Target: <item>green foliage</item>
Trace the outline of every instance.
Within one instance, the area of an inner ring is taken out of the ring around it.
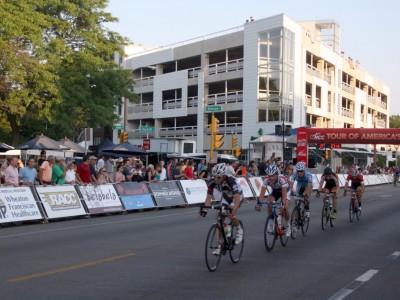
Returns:
[[[389,127],[392,128],[400,128],[400,115],[392,115],[391,117],[390,115],[389,122]]]
[[[0,0],[0,110],[2,134],[12,134],[12,144],[17,144],[20,136],[28,139],[41,132],[56,138],[76,136],[83,127],[91,127],[112,125],[116,117],[114,107],[120,103],[122,96],[132,101],[136,98],[132,92],[133,81],[129,72],[118,68],[114,61],[114,53],[122,53],[121,45],[126,42],[120,35],[105,28],[103,24],[117,20],[104,10],[107,6],[107,0],[12,0],[6,1]]]

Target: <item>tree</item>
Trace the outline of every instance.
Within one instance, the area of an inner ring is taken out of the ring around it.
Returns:
[[[47,128],[46,134],[56,138],[76,134],[83,127],[90,127],[112,125],[116,118],[114,106],[121,103],[121,96],[134,101],[133,81],[129,72],[118,67],[114,60],[115,53],[123,53],[121,46],[126,42],[120,35],[105,28],[103,24],[117,20],[104,11],[108,0],[29,0],[25,1],[15,0],[6,1],[0,0],[0,78],[2,82],[0,86],[1,115],[6,122],[3,127],[14,135],[12,144],[17,144],[20,134],[29,138],[28,134],[36,134]],[[14,52],[14,56],[8,57]]]
[[[400,115],[392,115],[391,117],[390,115],[389,122],[389,127],[392,128],[400,128]]]

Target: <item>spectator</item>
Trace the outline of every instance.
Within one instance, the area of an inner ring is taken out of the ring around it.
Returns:
[[[147,173],[145,179],[145,180],[149,182],[152,181],[153,181],[154,177],[156,172],[155,173],[154,165],[150,164],[149,164],[147,168]]]
[[[84,184],[85,185],[91,183],[91,173],[89,165],[90,165],[89,158],[88,154],[83,156],[83,161],[78,165],[76,175],[77,182],[80,184]]]
[[[75,184],[76,182],[76,174],[74,168],[74,164],[75,162],[73,160],[68,162],[66,170],[65,181],[66,184]]]
[[[40,157],[38,161],[38,169],[39,169],[43,162],[46,161],[46,151],[44,150],[43,149],[40,153]]]
[[[159,167],[160,173],[160,181],[164,181],[167,180],[167,175],[166,168],[164,166],[164,162],[162,159],[159,163],[158,161],[157,167]]]
[[[198,171],[198,178],[201,179],[207,179],[208,177],[208,169],[207,169],[208,167],[206,162],[204,162],[202,169]]]
[[[112,181],[110,177],[108,176],[106,168],[104,168],[104,167],[100,169],[98,173],[97,184],[101,184],[112,183]]]
[[[201,160],[200,161],[197,166],[197,174],[200,175],[200,171],[202,170],[205,165],[205,160],[203,159]]]
[[[238,162],[238,167],[235,174],[237,176],[247,177],[247,173],[246,166],[245,162],[240,162],[239,164]]]
[[[5,170],[5,185],[13,185],[14,187],[18,187],[19,185],[18,163],[18,157],[11,157],[9,161],[9,165]]]
[[[93,184],[97,184],[97,173],[96,169],[97,157],[93,156],[90,156],[89,158],[90,162],[89,165],[91,177],[91,181]]]
[[[179,180],[184,178],[184,174],[183,176],[181,169],[183,164],[182,162],[178,162],[176,166],[173,170],[172,176],[173,180]]]
[[[124,161],[123,159],[124,167],[123,172],[126,181],[131,181],[132,179],[133,173],[131,169],[131,161],[127,159],[125,159]]]
[[[37,170],[34,168],[35,164],[35,159],[34,157],[30,157],[28,161],[28,165],[24,168],[20,170],[19,175],[20,181],[22,181],[24,185],[28,186],[35,185],[37,174]]]
[[[183,173],[186,179],[190,179],[194,180],[195,178],[193,170],[193,161],[191,160],[189,160],[187,164],[187,166],[184,171],[184,173]]]
[[[55,158],[53,155],[49,155],[46,161],[45,161],[40,165],[39,172],[39,183],[42,185],[51,184],[52,174],[52,166],[53,166],[55,162]]]
[[[142,169],[143,165],[140,161],[138,162],[137,162],[133,171],[132,178],[131,180],[135,182],[141,182],[145,180],[143,176]]]
[[[102,155],[100,155],[97,162],[96,169],[98,171],[99,171],[104,167],[106,166],[104,165],[105,163]]]
[[[7,159],[3,159],[1,162],[0,167],[0,183],[3,184],[5,183],[5,170],[7,167],[8,166]]]
[[[117,173],[116,171],[114,179],[115,183],[125,182],[125,177],[123,173],[124,167],[123,163],[119,163],[118,165],[117,163]]]
[[[65,184],[65,176],[66,174],[63,163],[64,163],[65,159],[64,157],[58,156],[55,159],[55,164],[53,164],[52,169],[52,183],[59,185],[61,185]]]
[[[230,176],[235,177],[236,175],[236,171],[235,169],[238,164],[238,161],[236,160],[232,160],[234,161],[230,161],[227,167],[226,174],[226,176]]]

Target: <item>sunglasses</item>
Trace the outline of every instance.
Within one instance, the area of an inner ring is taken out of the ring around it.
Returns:
[[[215,176],[215,179],[221,179],[223,177],[221,176]]]
[[[304,170],[300,170],[302,171],[296,171],[299,173],[304,173]]]

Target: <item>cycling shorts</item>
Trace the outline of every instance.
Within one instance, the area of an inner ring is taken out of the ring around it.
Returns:
[[[273,190],[269,195],[273,196],[275,198],[275,202],[276,201],[282,198],[282,191],[280,190],[281,191],[275,190]],[[290,201],[290,197],[291,193],[289,190],[287,193],[287,197],[286,197],[288,201]]]

